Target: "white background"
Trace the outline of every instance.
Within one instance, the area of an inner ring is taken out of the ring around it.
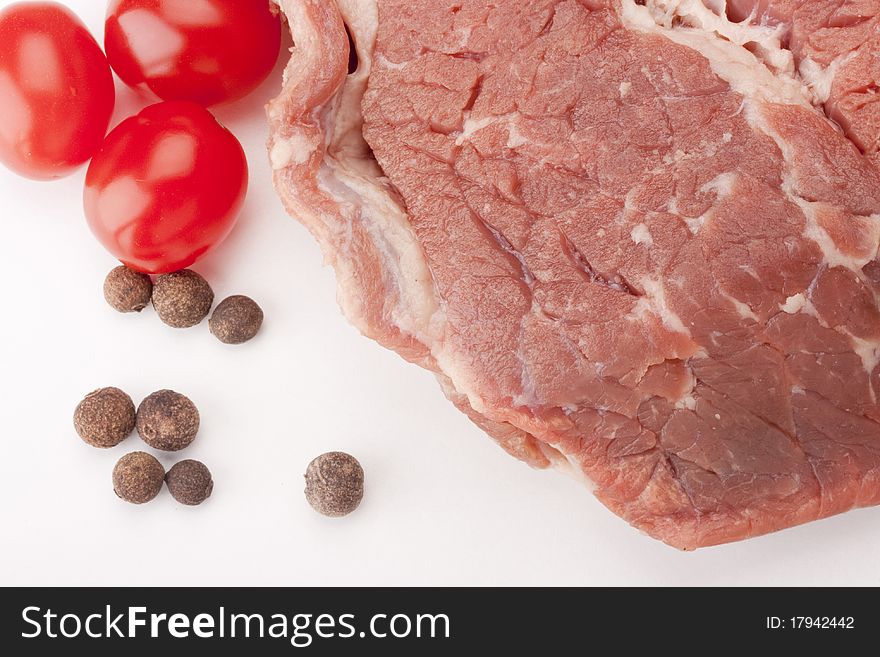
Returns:
[[[115,262],[91,236],[81,213],[82,171],[58,183],[24,181],[1,168],[0,423],[3,466],[0,475],[0,583],[27,585],[611,585],[880,584],[880,509],[862,510],[746,542],[684,554],[645,537],[603,508],[581,485],[560,474],[532,470],[507,456],[446,401],[432,376],[364,338],[346,323],[336,305],[334,280],[309,234],[283,211],[271,187],[264,145],[267,135],[262,107],[280,85],[280,70],[249,99],[216,112],[243,142],[253,174],[248,199],[238,227],[224,244],[195,267],[211,282],[219,299],[239,292],[258,299],[267,314],[263,332],[251,343],[236,347],[221,345],[205,326],[178,331],[162,325],[151,308],[136,316],[115,314],[102,300],[102,281]],[[199,508],[182,507],[166,492],[140,508],[115,497],[109,476],[117,458],[146,446],[134,435],[113,450],[97,450],[80,441],[72,426],[73,409],[85,393],[108,384],[122,387],[138,402],[155,389],[172,388],[190,396],[202,411],[202,429],[193,446],[178,455],[156,454],[167,468],[182,457],[202,459],[216,479],[213,498]],[[365,467],[367,492],[361,508],[346,519],[326,519],[313,512],[304,500],[302,474],[312,457],[334,448],[352,452]],[[68,1],[101,40],[104,3],[93,0]],[[114,124],[145,103],[121,87]]]

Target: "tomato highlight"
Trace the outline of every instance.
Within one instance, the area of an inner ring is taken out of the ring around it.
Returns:
[[[109,5],[105,27],[105,46],[110,64],[122,80],[131,87],[149,89],[160,98],[167,100],[190,100],[206,106],[239,99],[257,87],[273,69],[280,51],[281,33],[280,19],[267,0],[112,0]]]
[[[97,151],[107,130],[115,102],[115,90],[111,70],[101,48],[82,23],[70,10],[56,3],[46,2],[15,3],[0,12],[0,162],[19,175],[40,180],[50,180],[68,175],[85,162]]]
[[[223,240],[233,227],[246,195],[248,171],[245,155],[238,140],[201,106],[187,101],[169,101],[153,105],[123,122],[110,133],[89,166],[84,193],[84,206],[89,225],[101,243],[124,264],[136,270],[153,274],[167,273],[188,267]]]

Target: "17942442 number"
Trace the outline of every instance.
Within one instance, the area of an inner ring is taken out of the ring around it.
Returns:
[[[777,616],[768,616],[766,619],[766,629],[855,629],[855,619],[851,616],[794,616],[785,618]]]

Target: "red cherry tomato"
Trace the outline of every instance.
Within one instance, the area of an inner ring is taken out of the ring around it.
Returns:
[[[84,206],[89,225],[102,244],[124,264],[139,271],[156,274],[175,271],[189,266],[226,237],[233,226],[246,194],[248,171],[245,155],[238,140],[203,107],[187,101],[169,101],[150,106],[113,129],[88,167],[84,196]]]
[[[115,90],[110,68],[100,47],[77,17],[62,5],[46,2],[13,4],[0,12],[0,162],[19,174],[31,178],[44,180],[62,177],[89,159],[99,147],[106,132],[115,102]]]
[[[146,87],[165,100],[191,100],[207,106],[240,98],[256,88],[270,73],[277,59],[280,47],[281,24],[277,12],[271,10],[269,0],[110,0],[105,27],[105,46],[110,64],[122,80],[132,87]]]

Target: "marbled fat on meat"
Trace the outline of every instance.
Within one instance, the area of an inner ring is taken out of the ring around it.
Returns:
[[[800,74],[816,94],[828,116],[838,124],[857,147],[876,163],[880,162],[880,142],[880,96],[877,92],[880,78],[880,2],[876,0],[730,0],[732,18],[749,22],[779,25],[784,28],[786,46],[792,53]]]
[[[340,304],[361,332],[436,373],[447,396],[510,453],[537,467],[560,466],[587,480],[600,502],[642,531],[683,550],[738,540],[880,502],[880,266],[876,259],[880,238],[880,104],[876,103],[880,22],[876,0],[371,0],[282,0],[296,44],[281,96],[270,104],[270,156],[279,193],[289,212],[312,231],[338,275]],[[356,45],[359,67],[350,76],[347,26]]]

